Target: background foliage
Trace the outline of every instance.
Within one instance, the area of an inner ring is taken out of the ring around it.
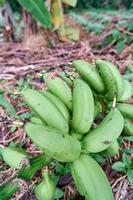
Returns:
[[[128,9],[133,9],[133,1],[131,0],[87,0],[89,1],[85,0],[78,0],[78,7],[86,8],[91,6],[97,8],[107,8],[118,9],[122,7],[124,7]]]

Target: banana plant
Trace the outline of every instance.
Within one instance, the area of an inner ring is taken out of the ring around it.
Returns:
[[[51,28],[51,17],[49,12],[43,0],[37,0],[39,1],[33,0],[18,0],[19,2],[27,11],[31,12],[32,15],[35,20],[37,20],[37,22],[38,22],[45,28]]]
[[[51,10],[49,10],[46,5],[47,4],[47,0],[46,3],[42,0],[37,0],[39,1],[33,0],[18,0],[21,5],[29,12],[31,13],[34,19],[38,22],[45,28],[51,29],[51,27],[53,31],[57,31],[60,40],[63,41],[67,41],[67,37],[68,33],[67,28],[65,31],[65,22],[63,12],[63,8],[62,3],[64,3],[74,7],[76,6],[77,0],[71,0],[73,1],[67,0],[51,0],[50,3],[48,2],[50,9]],[[73,37],[77,39],[78,38],[77,35],[79,35],[79,32],[76,32],[76,37]],[[72,34],[70,31],[69,32],[69,34]]]

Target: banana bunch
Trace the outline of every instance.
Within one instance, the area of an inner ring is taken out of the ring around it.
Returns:
[[[120,126],[121,131],[119,135],[121,134],[129,136],[129,135],[133,135],[132,121],[133,117],[133,105],[126,102],[132,97],[133,93],[133,89],[132,85],[128,80],[124,80],[116,66],[114,66],[111,62],[104,60],[96,60],[95,65],[90,64],[87,62],[83,60],[75,60],[77,61],[73,61],[73,66],[79,75],[91,88],[93,95],[96,99],[94,107],[94,119],[98,118],[100,113],[102,113],[101,109],[104,109],[103,112],[108,111],[108,107],[112,110],[115,110],[119,116],[122,115],[121,117],[120,124],[117,120],[120,117],[116,117],[116,122],[110,126],[112,127],[107,133],[110,134],[113,127],[117,126],[115,130]],[[101,124],[97,127],[91,131],[88,132],[88,133],[83,140],[82,144],[83,148],[92,151],[98,151],[99,153],[100,142],[97,149],[90,150],[91,149],[93,145],[91,147],[91,138],[93,138],[94,145],[95,147],[95,136],[96,138],[96,144],[100,136],[101,139],[102,135],[97,137],[96,131],[101,129],[102,131],[102,124],[105,124],[105,128],[106,126],[106,122],[107,116],[105,116],[105,118]],[[105,140],[104,142],[102,141],[104,144],[103,147],[104,149],[105,143],[112,145],[115,141],[111,139],[112,140]],[[122,116],[124,119],[124,128],[121,127],[123,127],[123,123]],[[104,134],[104,130],[102,134],[103,136]],[[111,109],[110,106],[107,106],[111,104]],[[103,104],[104,104],[104,108],[103,108]],[[112,107],[114,108],[116,109],[112,109]],[[110,111],[111,113],[114,111]],[[113,118],[111,118],[112,122]],[[115,125],[115,123],[119,124]],[[119,137],[118,135],[115,137]],[[113,138],[113,134],[112,137],[110,138]],[[119,109],[120,113],[118,111]],[[109,123],[108,121],[107,124]]]
[[[67,73],[67,78],[64,73],[56,74],[45,74],[44,79],[47,89],[43,90],[25,89],[22,93],[23,98],[32,111],[33,115],[30,122],[26,123],[25,127],[25,131],[27,135],[37,146],[43,153],[42,155],[35,157],[15,147],[11,148],[8,147],[2,150],[2,157],[5,162],[12,167],[19,170],[18,176],[26,180],[30,180],[35,174],[39,170],[44,167],[54,159],[60,162],[69,162],[72,175],[78,191],[87,200],[114,200],[110,185],[105,174],[99,165],[88,153],[99,153],[106,157],[115,155],[119,153],[119,144],[117,140],[121,134],[130,136],[133,135],[133,126],[132,122],[133,114],[133,105],[127,103],[127,100],[132,96],[133,92],[132,86],[130,82],[123,79],[118,69],[110,62],[103,60],[96,60],[95,66],[83,60],[75,60],[72,65],[75,69],[77,73],[72,79],[71,73]],[[55,187],[49,177],[43,177],[42,181],[35,189],[35,193],[38,199],[42,200],[45,193],[49,194],[48,200],[54,199]],[[28,158],[29,162],[28,165],[24,166],[20,165],[24,158]],[[12,157],[17,158],[12,162]],[[48,188],[52,188],[50,193]]]

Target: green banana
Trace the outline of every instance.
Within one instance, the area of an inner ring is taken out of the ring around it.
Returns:
[[[73,109],[72,124],[72,128],[73,128],[75,132],[79,133],[84,134],[89,130],[93,122],[94,114],[94,103],[93,96],[91,90],[87,84],[83,81],[79,79],[76,79],[75,81],[74,79],[73,97]]]
[[[85,200],[114,200],[113,193],[111,189],[111,187],[107,178],[104,172],[98,163],[90,156],[82,154],[80,157],[71,164],[71,172],[75,183],[80,194],[85,197]]]
[[[94,89],[98,92],[101,93],[103,93],[105,91],[105,87],[103,82],[95,66],[94,66],[83,60],[77,60],[73,61],[73,65],[72,63],[73,67],[74,67],[81,77],[82,78]]]
[[[78,140],[67,134],[65,134],[61,131],[54,129],[50,127],[46,127],[43,125],[31,124],[33,123],[28,123],[27,125],[26,123],[25,129],[27,134],[35,144],[37,144],[39,148],[45,152],[46,154],[55,159],[59,161],[66,162],[70,162],[74,160],[79,157],[81,150],[81,146]]]
[[[84,149],[89,152],[96,153],[96,152],[100,152],[106,149],[112,144],[115,142],[115,141],[120,135],[123,129],[124,125],[124,119],[122,115],[119,110],[115,108],[116,109],[112,109],[109,113],[99,125],[95,128],[88,132],[88,134],[83,138],[82,145],[83,149]]]
[[[119,103],[118,102],[117,107],[122,114],[125,118],[133,119],[133,105],[132,104],[124,103]]]
[[[65,104],[57,97],[48,91],[43,91],[45,90],[41,91],[41,93],[49,99],[58,109],[61,113],[64,118],[66,119],[67,123],[69,123],[69,121],[70,117],[69,112]]]
[[[72,87],[73,85],[73,81],[68,77],[71,77],[71,72],[70,74],[67,72],[68,73],[62,72],[58,75],[70,86],[68,87]]]
[[[35,117],[31,117],[30,119],[32,123],[39,124],[43,124],[43,123],[40,118],[33,116]]]
[[[131,84],[128,80],[123,80],[124,86],[123,94],[122,95],[119,101],[123,102],[128,100],[129,99],[130,99],[133,94],[133,88]]]
[[[2,150],[2,157],[5,162],[10,166],[16,169],[20,169],[21,167],[21,163],[23,159],[29,157],[29,154],[25,151],[22,149],[15,147],[9,147],[11,146],[7,147],[3,149]]]
[[[42,180],[35,188],[35,194],[37,199],[40,200],[54,200],[54,198],[56,190],[56,186],[55,184],[48,173],[49,172],[42,172]]]
[[[48,165],[51,160],[52,159],[48,156],[44,155],[38,155],[40,156],[36,156],[29,159],[29,164],[27,166],[23,166],[19,171],[18,175],[19,177],[24,179],[28,181],[33,178],[33,177],[36,173],[37,171],[41,170],[41,168],[47,165]]]
[[[127,136],[133,136],[133,122],[132,122],[128,119],[124,119],[124,128],[122,134],[122,135]]]
[[[121,75],[119,71],[116,66],[115,66],[110,62],[103,60],[96,60],[96,65],[103,80],[105,84],[107,91],[106,97],[110,100],[112,101],[114,98],[115,96],[118,101],[121,97],[123,92],[123,80]]]
[[[23,91],[22,94],[26,102],[34,111],[35,114],[36,112],[36,116],[40,118],[43,121],[48,124],[48,125],[58,129],[66,133],[70,132],[69,131],[69,127],[67,122],[62,115],[55,105],[46,97],[44,96],[39,92],[35,90],[31,89],[27,89]]]
[[[114,156],[118,154],[119,154],[119,144],[117,140],[105,150],[100,153],[101,155],[105,157]]]
[[[59,98],[68,108],[71,112],[72,108],[72,92],[69,86],[68,85],[65,81],[58,77],[53,78],[49,78],[49,77],[48,75],[45,79],[46,84],[49,91]]]
[[[13,180],[13,181],[8,182],[1,186],[0,187],[0,200],[9,200],[13,195],[13,194],[19,190],[19,185],[17,180]]]

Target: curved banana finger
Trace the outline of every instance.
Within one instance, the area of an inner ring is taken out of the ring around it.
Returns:
[[[103,82],[95,66],[94,66],[83,60],[75,60],[74,62],[73,60],[73,65],[74,67],[81,77],[82,78],[94,89],[98,92],[101,93],[99,92],[103,93],[105,91],[105,87]]]
[[[130,99],[133,94],[133,88],[131,84],[128,80],[124,80],[123,82],[124,84],[124,88],[123,93],[119,101],[123,102],[128,100],[129,99]]]
[[[87,150],[88,152],[97,153],[95,152],[100,152],[106,149],[112,144],[113,144],[120,135],[123,129],[124,125],[124,119],[122,115],[119,110],[115,108],[116,109],[112,109],[109,113],[104,119],[96,128],[92,129],[92,131],[88,132],[86,136],[83,138],[82,145],[83,149]]]
[[[72,126],[75,131],[75,132],[79,133],[84,134],[89,130],[93,122],[94,114],[94,103],[93,96],[91,90],[87,84],[83,81],[79,79],[75,80],[74,79],[73,97],[73,111],[72,122]]]
[[[45,80],[48,90],[56,96],[62,101],[63,101],[66,106],[67,106],[70,111],[72,110],[72,92],[70,88],[65,81],[58,77],[55,77],[51,78],[50,76],[46,76],[45,79]]]
[[[38,91],[31,89],[26,89],[26,90],[22,92],[22,94],[27,104],[29,105],[36,115],[38,117],[48,125],[56,128],[63,131],[64,132],[68,133],[69,131],[68,123],[67,122],[55,105],[46,97],[44,96]]]
[[[123,80],[121,75],[119,71],[116,66],[114,66],[111,62],[103,60],[96,60],[96,65],[103,80],[105,84],[107,91],[106,97],[110,100],[113,100],[115,96],[118,101],[121,97],[123,92],[124,85],[123,87]]]
[[[75,183],[80,194],[85,197],[85,200],[114,200],[113,193],[111,189],[111,187],[107,178],[104,172],[97,162],[91,157],[87,155],[82,154],[80,157],[71,164],[71,172]]]
[[[58,109],[61,113],[64,118],[66,119],[67,123],[69,123],[69,121],[70,115],[69,117],[69,112],[65,104],[57,97],[48,91],[41,91],[41,93],[49,99]]]

